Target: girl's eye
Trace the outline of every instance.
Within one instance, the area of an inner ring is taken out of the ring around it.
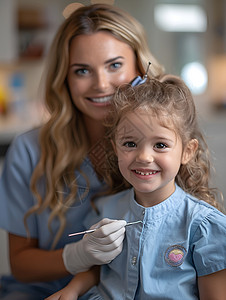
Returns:
[[[119,62],[115,62],[110,65],[110,69],[115,70],[119,69],[122,65],[123,64]]]
[[[124,146],[128,148],[135,148],[136,146],[137,145],[133,142],[125,142],[124,144],[123,142],[123,146]]]
[[[163,143],[156,143],[155,146],[155,148],[159,149],[163,149],[167,148],[167,145]]]

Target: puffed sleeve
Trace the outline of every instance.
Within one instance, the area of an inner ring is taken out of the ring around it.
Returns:
[[[197,272],[198,276],[202,276],[206,275],[222,270],[226,268],[226,216],[218,211],[213,209],[202,221],[198,227],[194,236],[193,241],[193,258],[194,262]]]
[[[27,235],[23,221],[24,215],[30,207],[34,205],[34,199],[30,189],[30,181],[33,170],[37,162],[39,150],[38,149],[38,138],[37,131],[31,131],[15,138],[10,147],[5,158],[3,169],[0,181],[0,226],[7,231],[16,235],[25,236]],[[37,229],[35,215],[28,218],[28,223],[31,237],[37,237]]]

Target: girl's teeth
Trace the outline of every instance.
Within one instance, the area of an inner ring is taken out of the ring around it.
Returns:
[[[136,173],[140,175],[146,176],[154,174],[158,173],[156,172],[158,171],[146,172],[146,173],[135,170]]]

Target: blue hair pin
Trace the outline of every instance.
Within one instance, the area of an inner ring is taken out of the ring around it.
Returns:
[[[148,77],[147,73],[148,73],[149,68],[151,64],[151,62],[149,62],[148,65],[147,69],[143,77],[139,76],[136,77],[130,82],[131,86],[134,86],[132,87],[145,83]]]

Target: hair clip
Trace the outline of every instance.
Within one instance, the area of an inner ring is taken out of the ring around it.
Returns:
[[[143,77],[139,76],[136,77],[130,82],[131,86],[134,86],[132,87],[145,83],[148,77],[147,73],[148,73],[149,68],[151,64],[151,62],[149,62],[147,68],[147,69]]]
[[[77,2],[73,3],[71,3],[65,7],[65,8],[62,13],[65,19],[66,19],[75,11],[81,7],[84,7],[85,5],[81,3]],[[90,0],[91,4],[107,4],[112,5],[114,4],[114,0]]]

